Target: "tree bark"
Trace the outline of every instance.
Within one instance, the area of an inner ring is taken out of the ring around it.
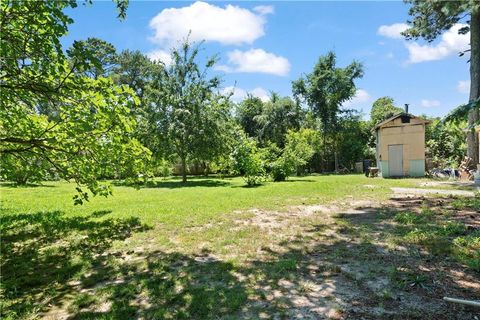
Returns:
[[[186,160],[185,158],[181,158],[182,172],[182,182],[185,183],[187,182],[187,175]]]
[[[480,97],[480,10],[473,10],[471,14],[470,31],[471,56],[470,61],[470,75],[471,81],[469,102],[474,101]],[[467,155],[473,159],[475,163],[479,163],[479,140],[478,133],[473,130],[469,130],[467,134]],[[468,123],[469,127],[473,126],[478,120],[480,116],[480,112],[478,108],[473,108],[468,115]]]

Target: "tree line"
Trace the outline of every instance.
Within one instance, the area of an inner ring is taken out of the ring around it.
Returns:
[[[312,71],[292,82],[292,95],[284,97],[272,92],[267,102],[249,94],[242,102],[232,103],[231,95],[222,93],[222,80],[212,72],[217,58],[203,59],[199,54],[202,43],[190,43],[187,39],[171,53],[171,64],[153,61],[138,51],[124,50],[119,53],[111,43],[95,38],[75,42],[64,51],[59,39],[68,32],[68,25],[74,21],[66,15],[65,9],[77,7],[77,1],[3,1],[0,20],[2,33],[1,43],[0,116],[1,179],[24,183],[52,179],[73,180],[78,184],[75,204],[88,200],[89,194],[106,196],[112,193],[110,186],[104,179],[124,179],[138,184],[154,176],[169,174],[172,166],[178,164],[185,183],[191,164],[202,168],[205,174],[213,173],[242,175],[250,186],[265,180],[283,181],[293,174],[300,175],[311,172],[327,172],[353,168],[355,162],[362,159],[374,159],[374,144],[372,130],[375,124],[400,111],[389,97],[380,98],[373,105],[369,120],[364,120],[359,112],[341,106],[356,94],[355,82],[364,75],[363,65],[355,61],[344,67],[337,66],[335,52],[329,52],[319,58]],[[453,163],[461,157],[460,149],[448,147],[461,140],[461,123],[437,121],[438,125],[427,132],[428,150],[432,157]],[[116,1],[120,18],[124,17],[127,1]]]

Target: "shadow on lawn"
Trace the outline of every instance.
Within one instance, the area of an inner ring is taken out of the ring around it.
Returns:
[[[197,179],[195,180],[188,180],[184,184],[181,180],[171,181],[172,180],[164,181],[149,181],[143,184],[133,184],[122,182],[115,182],[114,184],[118,186],[130,186],[138,188],[165,188],[172,189],[181,188],[204,187],[220,187],[232,185],[229,181],[212,179]]]
[[[0,182],[0,187],[19,188],[54,188],[58,187],[54,185],[49,185],[41,183],[34,183],[20,184],[13,182]]]
[[[281,250],[268,248],[259,249],[267,258],[253,259],[241,267],[219,259],[209,252],[189,255],[176,252],[146,251],[142,248],[127,252],[116,251],[111,248],[113,240],[122,240],[146,228],[136,219],[92,221],[90,217],[67,217],[60,212],[53,212],[18,215],[7,215],[2,218],[2,289],[6,301],[2,312],[14,311],[19,319],[31,312],[45,311],[52,308],[67,308],[71,319],[129,319],[136,318],[153,319],[274,318],[401,319],[472,319],[475,310],[458,305],[448,305],[440,299],[445,295],[471,298],[475,293],[452,279],[451,274],[463,274],[462,281],[477,282],[476,274],[466,270],[458,264],[445,260],[445,256],[416,248],[389,250],[378,244],[382,234],[399,232],[391,222],[395,215],[417,203],[402,203],[396,208],[359,208],[358,213],[339,213],[335,225],[316,224],[309,227],[300,234],[280,243]],[[72,303],[65,307],[65,298]]]
[[[196,255],[187,255],[174,252],[155,251],[147,253],[140,251],[131,253],[118,264],[110,263],[81,280],[83,288],[94,288],[89,293],[91,298],[76,299],[80,307],[73,312],[75,319],[94,319],[101,318],[124,319],[138,318],[151,319],[210,319],[227,318],[320,319],[324,318],[345,319],[471,319],[477,310],[459,305],[451,305],[441,300],[444,295],[470,299],[475,296],[475,291],[464,287],[461,282],[453,281],[451,274],[462,274],[462,281],[476,282],[475,275],[458,264],[446,261],[444,253],[413,248],[390,251],[378,243],[379,238],[375,238],[379,232],[390,233],[403,232],[390,223],[394,217],[402,208],[368,208],[360,208],[359,214],[341,213],[337,216],[337,233],[333,236],[328,233],[329,227],[323,224],[314,225],[304,230],[302,234],[280,243],[281,249],[260,248],[269,258],[251,260],[246,265],[238,266],[218,259],[209,251]],[[99,305],[109,306],[103,310]]]
[[[2,317],[22,318],[45,305],[52,304],[69,292],[69,282],[85,272],[103,259],[102,254],[112,246],[113,241],[126,239],[136,232],[147,230],[146,226],[141,224],[138,218],[120,219],[108,219],[100,221],[95,221],[90,218],[107,212],[97,212],[90,216],[76,216],[70,217],[59,211],[51,211],[28,214],[10,214],[2,212],[0,227],[2,237],[0,245],[1,251],[1,265],[2,277],[1,282],[2,296]]]

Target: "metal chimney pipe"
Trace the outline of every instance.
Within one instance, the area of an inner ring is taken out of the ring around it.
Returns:
[[[409,114],[408,113],[409,109],[409,104],[405,104],[405,113]]]

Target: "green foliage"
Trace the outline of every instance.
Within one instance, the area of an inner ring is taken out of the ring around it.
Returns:
[[[0,179],[9,181],[13,181],[18,185],[24,185],[54,178],[51,171],[51,165],[42,158],[38,158],[33,155],[27,157],[27,156],[19,154],[0,154],[0,160],[1,164],[0,169]]]
[[[200,161],[210,161],[227,152],[228,148],[225,144],[225,136],[229,130],[230,103],[226,98],[216,94],[221,83],[217,77],[207,78],[207,74],[216,62],[215,58],[208,60],[203,68],[197,63],[200,46],[190,44],[187,39],[179,49],[175,49],[171,52],[173,63],[169,66],[162,66],[155,71],[147,92],[147,116],[151,136],[159,140],[155,143],[151,143],[154,154],[160,157],[169,157],[173,154],[181,161],[183,182],[187,180],[187,162],[195,160]]]
[[[75,69],[75,73],[97,79],[100,77],[108,77],[116,65],[117,59],[116,49],[112,44],[97,38],[89,38],[84,41],[75,41],[67,51],[71,65],[79,64]]]
[[[312,157],[315,151],[315,147],[319,140],[318,133],[311,129],[302,129],[296,132],[291,130],[287,134],[285,147],[281,155],[272,163],[271,174],[274,181],[284,181],[291,175],[295,173],[300,174],[302,166],[305,166]]]
[[[150,153],[131,136],[136,124],[131,112],[138,100],[129,88],[116,86],[110,79],[99,77],[95,79],[83,76],[82,72],[101,65],[93,54],[92,50],[77,42],[66,57],[59,39],[67,33],[69,24],[73,22],[65,13],[65,9],[77,7],[76,1],[2,1],[0,19],[2,23],[2,33],[10,35],[1,39],[1,56],[6,58],[1,61],[2,77],[0,98],[0,152],[18,159],[35,159],[43,164],[48,163],[58,176],[67,180],[73,179],[78,185],[75,203],[81,204],[89,195],[80,187],[84,185],[95,195],[107,195],[111,193],[109,186],[98,183],[98,178],[111,175],[137,178],[144,170],[144,161]],[[17,166],[12,165],[2,168],[2,176],[14,176]],[[127,1],[117,1],[120,15],[124,15]],[[38,174],[44,169],[40,165]]]
[[[289,97],[280,97],[273,93],[270,101],[263,104],[262,113],[256,116],[254,119],[257,124],[258,130],[258,139],[261,145],[265,145],[270,142],[275,144],[282,148],[284,148],[286,136],[288,130],[298,130],[300,127],[303,114],[299,104],[294,101]]]
[[[247,97],[236,106],[236,117],[238,122],[245,132],[249,137],[257,137],[258,135],[259,127],[257,122],[256,117],[261,115],[263,110],[263,103],[261,99],[253,96],[249,94]]]
[[[431,158],[435,167],[443,168],[452,166],[457,168],[466,153],[466,145],[464,128],[466,125],[466,121],[458,123],[452,122],[444,122],[437,118],[431,120],[431,123],[426,128],[426,155]]]
[[[321,56],[315,66],[312,72],[297,80],[292,83],[292,87],[294,98],[307,104],[314,118],[318,119],[317,127],[322,133],[322,163],[323,170],[328,170],[329,164],[329,158],[333,158],[338,150],[338,140],[337,133],[339,130],[339,119],[341,114],[346,111],[341,109],[342,104],[352,98],[356,94],[355,80],[363,77],[363,67],[360,63],[355,61],[346,67],[342,68],[336,66],[336,57],[334,52],[329,52],[326,56]]]
[[[154,73],[160,66],[154,63],[146,56],[139,51],[124,50],[115,57],[116,64],[112,71],[111,75],[115,83],[129,86],[136,94],[140,99],[143,105],[143,100],[146,88]]]
[[[403,32],[403,35],[408,39],[414,39],[423,38],[428,41],[432,41],[445,31],[449,29],[463,18],[465,13],[468,13],[474,10],[480,10],[480,3],[475,0],[440,1],[405,0],[406,3],[410,4],[409,15],[413,17],[413,19],[410,23],[410,28]],[[469,32],[469,26],[460,30],[459,33],[465,34]]]
[[[234,146],[231,156],[233,164],[234,173],[242,175],[248,186],[253,186],[259,184],[264,178],[265,169],[260,150],[259,150],[255,141],[251,138],[247,137],[243,131],[237,131],[237,142]]]
[[[363,159],[372,159],[372,155],[368,153],[370,151],[367,146],[371,135],[370,125],[368,122],[361,119],[361,115],[355,112],[344,113],[339,119],[335,138],[336,150],[337,150],[339,159],[342,165],[347,168],[353,168],[356,162]]]
[[[164,178],[165,179],[172,174],[172,164],[166,159],[163,158],[152,162],[153,167],[154,167],[152,171],[154,176],[160,176]]]
[[[328,52],[325,56],[321,56],[315,66],[312,72],[292,83],[293,91],[295,97],[305,102],[311,109],[314,115],[319,118],[323,125],[323,129],[325,133],[331,133],[334,129],[337,123],[338,115],[342,104],[352,98],[356,94],[355,80],[363,77],[363,67],[360,63],[355,61],[346,67],[342,68],[336,66],[336,56],[334,52]]]
[[[480,98],[477,99],[471,102],[457,107],[450,112],[444,117],[443,122],[452,122],[457,123],[462,122],[468,119],[468,115],[470,111],[476,109],[476,110],[480,110]],[[476,120],[478,121],[471,123],[468,129],[472,130],[475,126],[480,125],[480,120]]]
[[[379,98],[373,103],[372,108],[370,112],[370,119],[372,123],[372,127],[385,120],[395,115],[404,111],[403,109],[394,106],[394,102],[393,98],[387,96]]]

